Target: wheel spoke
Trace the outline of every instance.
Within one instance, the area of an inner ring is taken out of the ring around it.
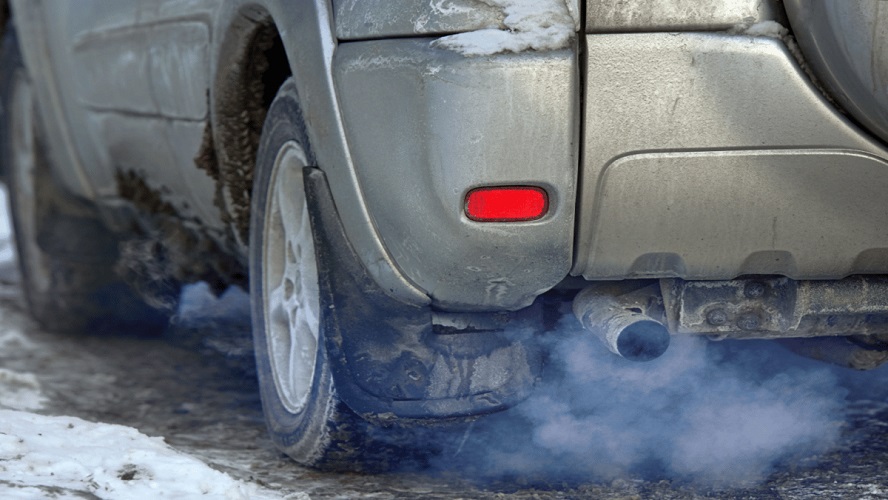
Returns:
[[[266,325],[269,352],[276,384],[282,403],[295,414],[305,408],[310,392],[317,358],[319,329],[319,292],[313,240],[306,204],[302,179],[304,163],[304,153],[292,144],[284,147],[275,162],[270,192],[264,244],[264,276],[267,318]]]
[[[304,196],[301,196],[302,187],[301,178],[302,173],[293,168],[286,168],[280,174],[280,181],[276,189],[276,198],[279,205],[284,232],[287,238],[289,255],[289,246],[299,234],[301,229],[303,219],[302,215],[304,203]]]

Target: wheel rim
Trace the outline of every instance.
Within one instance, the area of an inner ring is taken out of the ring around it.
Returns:
[[[292,413],[300,413],[307,405],[313,382],[318,353],[320,299],[314,246],[304,191],[303,170],[307,162],[304,151],[298,143],[288,142],[280,150],[275,160],[270,181],[263,235],[263,301],[265,313],[265,329],[272,376],[279,396],[285,408]]]
[[[44,257],[37,244],[37,215],[36,170],[37,166],[34,109],[32,88],[23,71],[17,70],[13,78],[9,115],[11,133],[9,138],[11,167],[12,195],[15,205],[16,225],[19,251],[23,254],[18,257],[26,267],[31,286],[42,292],[50,288],[50,277],[41,261]]]

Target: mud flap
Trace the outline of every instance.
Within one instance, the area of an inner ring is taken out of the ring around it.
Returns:
[[[517,323],[506,331],[456,334],[440,334],[433,330],[431,308],[407,305],[386,294],[369,275],[345,235],[324,173],[316,168],[306,168],[304,180],[319,269],[323,334],[336,388],[340,398],[355,412],[370,420],[386,420],[394,417],[412,419],[460,417],[495,412],[513,406],[528,396],[541,369],[541,354],[532,341],[536,333],[532,327]]]

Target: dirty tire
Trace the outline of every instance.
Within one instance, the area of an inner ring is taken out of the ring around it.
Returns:
[[[289,79],[280,89],[267,115],[258,154],[252,205],[250,243],[250,273],[254,342],[260,388],[266,420],[271,437],[278,448],[302,465],[324,470],[374,472],[391,469],[403,457],[396,441],[397,429],[385,429],[369,423],[350,410],[338,397],[324,343],[314,239],[307,211],[303,178],[304,168],[313,164],[294,84]]]
[[[118,255],[118,240],[100,221],[91,205],[64,192],[54,181],[44,145],[34,100],[35,96],[22,62],[14,29],[8,29],[4,37],[0,52],[0,162],[10,194],[10,201],[22,287],[31,313],[36,320],[49,330],[69,332],[116,330],[123,329],[150,332],[161,330],[168,323],[168,314],[149,307],[134,294],[130,288],[116,278],[113,267]]]

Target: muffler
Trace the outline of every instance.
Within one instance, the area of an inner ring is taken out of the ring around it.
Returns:
[[[604,285],[586,288],[577,295],[573,302],[573,312],[584,328],[590,331],[603,341],[610,351],[626,359],[634,361],[648,361],[658,358],[667,350],[670,342],[670,333],[663,323],[654,318],[662,316],[662,299],[659,292],[659,286],[655,285],[626,293],[621,293],[614,287]]]

